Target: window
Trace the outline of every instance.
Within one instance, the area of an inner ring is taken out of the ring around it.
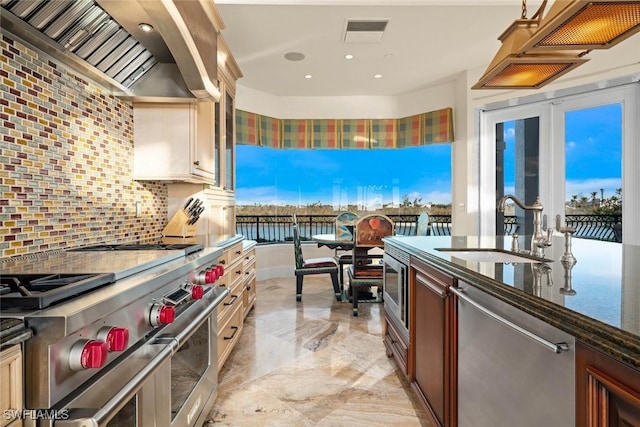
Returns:
[[[438,144],[425,146],[399,149],[374,149],[366,150],[344,149],[311,150],[297,149],[276,149],[244,145],[237,146],[237,184],[236,200],[238,205],[287,205],[306,206],[316,204],[333,205],[335,210],[373,210],[417,203],[426,206],[430,204],[451,205],[451,144]]]

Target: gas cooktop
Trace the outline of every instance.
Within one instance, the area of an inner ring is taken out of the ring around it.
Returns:
[[[11,309],[42,309],[92,290],[115,282],[115,274],[13,274],[0,276],[0,308],[4,310]]]

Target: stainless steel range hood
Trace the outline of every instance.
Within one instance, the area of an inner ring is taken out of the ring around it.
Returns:
[[[0,0],[2,11],[2,29],[18,37],[62,62],[66,65],[110,89],[115,95],[133,99],[175,98],[220,99],[217,84],[217,34],[224,26],[212,0]],[[154,30],[146,33],[139,27],[141,23],[150,24]]]

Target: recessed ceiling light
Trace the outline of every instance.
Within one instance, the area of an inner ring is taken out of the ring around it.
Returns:
[[[375,73],[374,78],[378,79],[382,78],[382,74],[376,74]]]
[[[307,73],[304,77],[307,79],[311,79],[312,77],[312,75],[308,74]]]
[[[305,59],[305,55],[299,52],[289,52],[284,55],[285,59],[289,60],[290,61],[300,61],[304,59]]]
[[[140,23],[138,26],[142,31],[148,33],[153,31],[154,29],[155,28],[151,25],[147,23]]]
[[[344,57],[345,59],[350,60],[354,58],[355,57],[351,54],[346,54]]]

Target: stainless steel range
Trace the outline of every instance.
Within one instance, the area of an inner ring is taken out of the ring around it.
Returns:
[[[216,263],[223,250],[193,245],[107,245],[78,250],[54,252],[2,260],[0,267],[0,317],[21,318],[35,335],[25,343],[26,425],[121,426],[188,426],[201,425],[217,393],[217,329],[215,307],[227,296],[228,288],[216,286],[216,279],[223,274],[223,267]]]

